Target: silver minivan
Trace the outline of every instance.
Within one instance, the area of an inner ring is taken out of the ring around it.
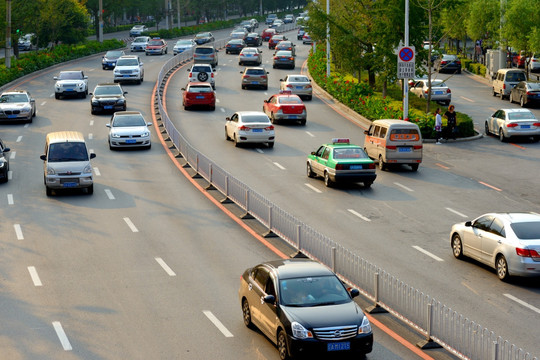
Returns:
[[[51,196],[53,190],[77,188],[86,189],[87,194],[93,194],[93,172],[90,160],[97,156],[93,153],[89,154],[83,135],[80,132],[74,131],[49,132],[46,136],[45,153],[40,156],[44,163],[44,182],[47,196]]]
[[[526,81],[526,73],[522,70],[510,68],[504,69],[499,69],[494,79],[492,84],[493,96],[500,96],[501,99],[508,98],[513,87],[517,85],[521,81]]]
[[[386,170],[389,164],[406,164],[410,166],[413,171],[417,171],[420,163],[422,162],[422,154],[423,146],[421,133],[418,125],[407,121],[390,119],[374,120],[369,128],[365,133],[364,149],[368,156],[378,162],[380,170]]]

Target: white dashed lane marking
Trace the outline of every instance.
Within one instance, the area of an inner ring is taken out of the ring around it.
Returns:
[[[38,274],[37,271],[34,266],[29,266],[28,269],[29,272],[33,282],[36,287],[42,286],[42,283]]]
[[[505,294],[503,295],[510,299],[527,308],[531,310],[540,314],[540,309],[518,298],[510,294]]]
[[[431,253],[424,249],[418,246],[413,246],[413,248],[436,260],[441,262],[444,261],[444,260]]]
[[[106,189],[104,190],[107,196],[110,200],[114,200],[115,198],[111,191],[108,189]]]
[[[135,226],[131,220],[127,217],[124,217],[123,219],[131,230],[131,231],[135,233],[135,232],[139,232],[139,231]]]
[[[394,184],[410,192],[411,192],[415,191],[411,189],[404,185],[397,182],[394,182]]]
[[[155,257],[155,259],[158,263],[165,271],[169,276],[176,276],[176,275],[172,269],[161,259],[163,258]]]
[[[461,217],[465,218],[469,217],[468,216],[457,211],[447,207],[445,209]]]
[[[7,195],[8,205],[13,205],[14,203],[14,201],[13,194],[9,194]]]
[[[305,187],[306,186],[317,193],[321,193],[323,192],[310,184],[305,183]]]
[[[62,346],[65,351],[71,351],[72,347],[64,331],[60,322],[56,321],[52,323],[54,328]]]
[[[234,336],[217,318],[211,311],[206,310],[202,312],[207,316],[207,317],[222,333],[225,337],[232,337]]]
[[[21,224],[14,224],[14,229],[18,240],[24,240],[24,238],[21,226],[19,225]]]
[[[348,209],[349,212],[354,215],[365,221],[369,222],[372,221],[368,218],[364,216],[352,209]]]

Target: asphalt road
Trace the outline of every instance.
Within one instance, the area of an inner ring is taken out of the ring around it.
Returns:
[[[58,71],[80,69],[89,75],[90,92],[97,83],[112,81],[112,71],[102,71],[98,54],[48,70],[14,84],[13,88],[29,90],[37,102],[37,116],[31,124],[0,124],[0,135],[10,149],[10,181],[0,187],[0,213],[3,219],[0,229],[0,273],[2,277],[0,345],[4,359],[276,359],[276,349],[259,333],[249,330],[243,325],[237,294],[239,277],[245,268],[277,256],[200,193],[169,159],[152,127],[154,145],[151,150],[113,151],[108,150],[106,125],[111,115],[90,115],[89,98],[54,100],[53,77]],[[49,198],[45,195],[42,162],[39,158],[48,131],[77,130],[83,133],[92,152],[98,155],[93,161],[95,176],[95,193],[91,196],[77,192],[60,193]],[[129,110],[139,110],[151,121],[151,93],[162,63],[171,56],[143,57],[146,78],[142,85],[125,85]],[[411,351],[393,337],[374,326],[376,344],[369,359],[418,359],[419,355]],[[419,338],[394,320],[387,321],[397,333],[413,342]],[[208,139],[201,144],[210,147],[232,148],[221,139],[215,141],[209,126],[204,133]],[[178,93],[169,91],[169,104],[179,103]],[[437,351],[430,354],[438,359],[451,359],[447,353]],[[222,115],[215,119],[203,112],[202,121],[222,121]],[[244,149],[257,161],[263,157],[253,149]],[[284,197],[277,191],[277,202]]]
[[[391,172],[378,172],[378,177],[370,190],[354,185],[327,189],[320,179],[308,179],[305,174],[306,155],[334,137],[348,137],[356,144],[363,145],[363,125],[343,116],[318,97],[307,103],[308,119],[306,126],[276,125],[276,145],[272,150],[262,146],[235,147],[225,140],[223,127],[226,117],[240,110],[261,110],[263,101],[278,91],[280,78],[287,74],[300,72],[300,66],[306,58],[308,47],[295,40],[292,32],[290,37],[297,43],[297,70],[272,69],[269,49],[263,45],[264,63],[269,72],[270,86],[268,90],[241,90],[238,57],[221,52],[216,80],[218,103],[216,111],[184,111],[180,99],[181,89],[188,80],[185,67],[176,73],[167,90],[167,106],[169,114],[182,134],[198,149],[258,192],[301,220],[412,286],[431,296],[532,354],[540,354],[536,334],[530,330],[536,328],[540,305],[538,280],[517,279],[510,283],[499,282],[494,272],[471,261],[457,261],[451,253],[449,235],[451,225],[457,222],[469,220],[489,211],[540,211],[536,187],[539,175],[540,144],[523,141],[502,144],[494,136],[468,142],[449,142],[442,145],[424,144],[424,161],[417,174],[404,167]],[[448,80],[457,110],[471,114],[479,131],[483,131],[483,119],[500,107],[517,107],[492,97],[489,86],[463,74]]]

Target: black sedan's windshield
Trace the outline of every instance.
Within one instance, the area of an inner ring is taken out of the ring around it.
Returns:
[[[280,281],[280,296],[282,305],[289,306],[318,306],[340,304],[346,303],[352,301],[350,296],[340,281],[336,276],[321,276],[317,277],[311,277],[288,279]]]

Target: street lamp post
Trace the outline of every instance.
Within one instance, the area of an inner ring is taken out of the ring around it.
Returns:
[[[408,97],[409,93],[408,86],[408,79],[404,78],[403,81],[403,120],[407,120],[408,118]],[[405,33],[404,46],[408,47],[409,45],[409,0],[405,0]]]
[[[99,0],[98,10],[99,12],[99,23],[98,36],[98,40],[101,44],[103,41],[103,25],[104,27],[103,18],[103,5],[102,0]]]
[[[326,53],[327,63],[327,68],[326,72],[327,78],[330,78],[330,32],[329,25],[330,5],[330,0],[327,0],[326,3],[327,22],[326,35],[326,49],[327,55]]]
[[[10,68],[11,66],[11,0],[6,0],[6,36],[5,57],[5,64],[6,68]]]

